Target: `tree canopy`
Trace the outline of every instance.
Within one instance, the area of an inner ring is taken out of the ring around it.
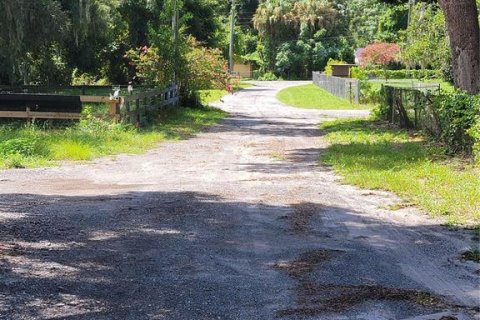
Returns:
[[[227,58],[230,38],[229,22],[232,1],[214,0],[0,0],[0,84],[65,84],[81,81],[104,83],[125,83],[135,78],[137,71],[129,53],[154,46],[159,58],[169,65],[179,65],[173,60],[182,61],[188,56],[189,45],[221,50],[223,58]],[[235,61],[253,63],[259,75],[270,73],[286,78],[309,78],[312,70],[323,70],[330,59],[353,63],[355,50],[377,43],[395,43],[401,48],[397,62],[410,69],[441,69],[447,78],[455,75],[451,49],[444,11],[450,1],[441,1],[442,7],[435,1],[416,1],[415,5],[405,0],[236,0],[234,39]],[[172,44],[172,24],[173,6],[176,1],[179,11],[180,43]],[[475,0],[463,0],[463,2],[475,5]],[[174,54],[175,47],[184,49]],[[189,42],[189,36],[196,40]]]

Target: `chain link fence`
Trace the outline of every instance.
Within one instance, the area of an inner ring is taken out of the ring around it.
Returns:
[[[382,85],[380,96],[381,96],[381,110],[383,118],[388,121],[401,127],[406,128],[420,129],[428,131],[432,136],[439,137],[441,134],[441,125],[435,99],[440,95],[440,85],[416,84],[411,87],[400,87],[392,85]]]

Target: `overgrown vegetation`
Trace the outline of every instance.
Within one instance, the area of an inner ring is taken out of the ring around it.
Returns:
[[[404,206],[416,205],[430,213],[437,216],[444,216],[451,224],[480,224],[480,170],[470,163],[446,156],[445,151],[442,146],[429,141],[418,134],[392,127],[384,123],[367,120],[342,120],[325,123],[322,127],[331,145],[323,156],[321,160],[330,165],[337,171],[342,174],[346,183],[358,185],[363,188],[385,190],[394,192],[404,200]]]
[[[437,90],[419,89],[390,85],[382,88],[380,92],[380,103],[375,110],[376,119],[386,120],[405,128],[413,128],[422,130],[426,134],[445,145],[447,153],[465,156],[477,155],[476,161],[479,161],[478,154],[479,137],[478,124],[480,116],[480,95],[475,96],[457,90],[445,91],[439,94]]]
[[[284,89],[278,93],[277,97],[282,103],[299,108],[312,109],[328,109],[332,110],[353,109],[365,109],[369,106],[351,103],[344,99],[338,98],[325,90],[312,84],[310,85],[297,86]]]
[[[224,118],[225,113],[217,109],[207,107],[203,108],[172,108],[161,115],[157,124],[147,129],[139,130],[132,126],[115,123],[94,118],[88,118],[77,124],[60,127],[47,122],[42,124],[28,125],[24,122],[20,122],[0,125],[0,168],[17,168],[42,166],[55,164],[58,160],[89,160],[101,156],[122,153],[140,153],[154,146],[158,143],[165,140],[177,140],[188,137],[197,133],[204,128],[212,125]]]

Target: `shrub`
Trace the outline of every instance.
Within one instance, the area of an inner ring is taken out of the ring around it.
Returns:
[[[364,71],[368,76],[368,78],[378,78],[399,79],[437,79],[442,78],[442,70],[395,70],[373,69],[365,69]]]
[[[362,81],[360,85],[361,95],[361,103],[372,104],[376,104],[380,103],[381,99],[381,86],[375,86],[371,83],[366,81]]]
[[[279,80],[279,79],[275,74],[271,72],[267,72],[259,77],[258,80],[263,81],[272,81]]]
[[[170,83],[172,74],[171,70],[172,70],[171,62],[161,56],[158,48],[154,46],[150,47],[145,46],[137,49],[130,49],[124,57],[130,59],[130,65],[134,66],[136,70],[136,76],[148,85],[166,86]]]
[[[435,139],[445,144],[447,154],[463,154],[470,155],[475,154],[478,162],[480,156],[479,152],[480,146],[480,95],[475,96],[461,91],[456,91],[436,96],[419,90],[403,88],[394,88],[390,86],[383,86],[380,93],[381,103],[374,112],[375,116],[380,119],[392,121],[392,108],[395,108],[395,123],[399,123],[401,127],[413,128],[415,122],[417,128],[422,129]]]
[[[222,55],[221,49],[212,49],[204,47],[192,37],[188,38],[189,50],[186,56],[186,71],[184,77],[183,75],[182,84],[186,90],[190,90],[190,95],[194,95],[198,90],[215,89],[226,89],[231,78],[228,71],[227,62]]]
[[[369,75],[368,71],[363,68],[359,67],[352,67],[351,70],[351,77],[360,80],[367,80],[369,79]]]
[[[87,73],[83,73],[79,74],[79,69],[75,68],[72,73],[72,77],[71,84],[74,85],[106,85],[108,84],[108,80],[104,78],[97,80],[97,77]]]
[[[450,153],[463,153],[472,154],[474,144],[478,149],[478,121],[480,101],[480,96],[474,96],[464,92],[457,91],[453,93],[440,96],[438,100],[438,107],[442,140],[445,142]]]
[[[219,49],[210,49],[202,46],[193,37],[189,37],[185,41],[184,45],[180,48],[184,54],[176,61],[172,58],[168,56],[164,56],[167,49],[161,50],[155,46],[149,47],[143,47],[136,50],[129,50],[125,57],[130,59],[131,63],[136,69],[136,74],[138,78],[147,84],[162,87],[169,85],[173,80],[174,69],[173,64],[177,66],[176,70],[177,81],[180,85],[182,93],[182,98],[186,100],[197,100],[197,94],[198,90],[214,89],[225,89],[229,82],[230,76],[228,72],[227,63]]]
[[[474,141],[473,150],[474,156],[477,163],[478,164],[480,164],[480,115],[476,115],[474,125],[468,130],[468,134],[472,137]],[[480,108],[479,111],[480,113]]]
[[[14,139],[10,139],[0,144],[0,154],[5,156],[17,154],[23,156],[31,156],[34,152],[36,143],[37,143],[36,139],[28,138],[18,138]]]

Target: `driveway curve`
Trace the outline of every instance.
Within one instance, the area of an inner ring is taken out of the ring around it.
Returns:
[[[263,82],[224,99],[218,106],[231,114],[225,121],[192,139],[163,144],[143,155],[119,155],[81,164],[67,164],[54,168],[0,171],[0,319],[330,319],[479,319],[479,266],[462,261],[458,257],[471,243],[471,233],[443,228],[441,223],[411,208],[391,212],[385,208],[399,200],[390,193],[364,190],[342,184],[332,171],[318,162],[319,156],[327,146],[318,127],[318,123],[340,117],[365,116],[365,111],[327,111],[295,109],[279,103],[274,96],[281,88],[304,83],[296,82]]]

